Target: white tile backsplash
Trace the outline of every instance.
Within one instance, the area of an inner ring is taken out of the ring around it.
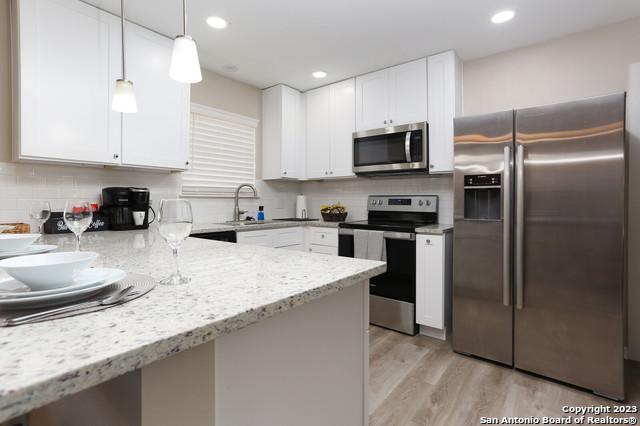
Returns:
[[[329,181],[318,181],[306,182],[302,184],[302,192],[306,195],[311,217],[319,217],[320,205],[340,202],[346,206],[349,212],[348,221],[367,219],[367,196],[372,195],[439,195],[439,223],[453,224],[453,175],[437,175],[435,176],[409,176],[382,178],[366,178],[360,177],[353,179]]]
[[[81,197],[91,201],[99,201],[102,188],[112,186],[136,186],[150,188],[154,209],[162,198],[177,198],[180,191],[181,177],[180,173],[166,173],[128,170],[124,169],[41,164],[7,163],[0,162],[0,222],[25,222],[36,225],[29,220],[29,205],[36,200],[49,200],[54,210],[63,210],[65,199]],[[256,216],[258,205],[264,205],[267,218],[290,217],[295,214],[295,196],[300,193],[300,184],[293,182],[271,182],[257,181],[258,199],[240,199],[241,208],[249,211],[249,215]],[[232,219],[234,202],[233,198],[190,198],[194,212],[194,220],[198,222],[223,222]]]

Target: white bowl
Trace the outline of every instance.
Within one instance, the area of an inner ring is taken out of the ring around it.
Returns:
[[[26,248],[36,241],[40,236],[40,234],[0,234],[0,251],[18,251],[22,250]]]
[[[11,258],[0,261],[0,269],[4,269],[6,273],[34,290],[46,290],[68,286],[74,283],[74,275],[83,270],[87,269],[90,265],[99,255],[93,252],[59,252],[57,253],[49,253],[18,257]]]

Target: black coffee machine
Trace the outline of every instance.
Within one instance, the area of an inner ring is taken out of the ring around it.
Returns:
[[[147,229],[150,223],[155,220],[155,212],[150,205],[150,191],[146,188],[122,187],[109,187],[102,190],[103,211],[109,218],[109,230],[126,230]],[[149,212],[153,213],[153,218],[149,221]]]

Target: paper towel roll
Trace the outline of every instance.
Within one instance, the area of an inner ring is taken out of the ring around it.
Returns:
[[[296,218],[308,218],[309,216],[307,208],[306,196],[302,195],[298,195],[296,198]]]

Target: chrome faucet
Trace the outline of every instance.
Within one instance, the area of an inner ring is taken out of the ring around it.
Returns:
[[[252,189],[255,197],[257,196],[257,192],[255,187],[251,184],[245,183],[240,185],[236,188],[235,195],[234,220],[235,221],[240,221],[240,216],[247,212],[244,210],[240,210],[239,205],[239,194],[240,190],[244,187],[248,187]]]

